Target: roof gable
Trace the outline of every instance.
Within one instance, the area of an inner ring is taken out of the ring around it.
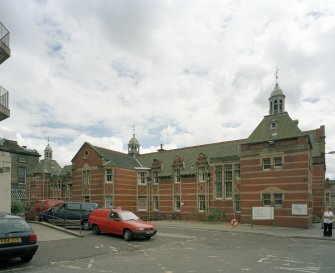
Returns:
[[[304,135],[298,127],[296,122],[291,119],[287,112],[279,114],[265,116],[263,119],[249,137],[247,143],[254,143],[275,140],[282,139],[295,138]]]
[[[136,160],[136,158],[124,153],[119,152],[99,147],[91,145],[92,148],[106,161],[105,166],[117,167],[130,168],[141,167],[140,163]]]

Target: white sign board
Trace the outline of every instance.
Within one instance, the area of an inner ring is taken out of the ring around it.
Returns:
[[[274,207],[252,207],[252,219],[255,220],[273,220],[274,218]]]
[[[292,215],[305,215],[309,214],[307,212],[307,204],[292,204]]]

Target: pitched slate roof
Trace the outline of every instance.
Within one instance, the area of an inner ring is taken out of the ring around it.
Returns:
[[[130,168],[141,167],[140,163],[134,157],[127,154],[107,149],[95,146],[92,145],[88,143],[106,162],[105,166],[117,167],[126,168]]]
[[[72,165],[68,165],[64,166],[61,170],[59,174],[61,176],[65,176],[69,173],[70,175],[72,172]]]
[[[211,162],[219,159],[234,160],[239,160],[239,149],[240,145],[246,141],[244,140],[237,140],[235,141],[223,142],[190,147],[168,150],[140,155],[137,157],[139,162],[141,163],[143,167],[151,167],[154,159],[157,159],[163,166],[159,176],[171,176],[173,172],[172,167],[173,162],[176,156],[178,156],[184,161],[183,168],[181,171],[181,174],[195,174],[197,171],[197,167],[196,163],[200,153],[205,154]]]
[[[0,151],[4,151],[6,152],[24,155],[28,155],[33,156],[40,157],[40,154],[34,149],[28,149],[24,146],[19,146],[17,142],[17,141],[5,139],[3,138],[1,139],[0,140]]]
[[[279,139],[285,139],[297,137],[304,135],[298,127],[296,122],[291,119],[287,112],[278,114],[265,116],[263,119],[249,137],[247,143],[254,143],[267,141]],[[271,124],[274,120],[277,124],[276,135],[272,135],[270,128]]]
[[[43,159],[36,165],[31,169],[29,173],[32,174],[47,173],[53,175],[59,175],[60,172],[62,168],[60,166],[55,160],[47,160]]]

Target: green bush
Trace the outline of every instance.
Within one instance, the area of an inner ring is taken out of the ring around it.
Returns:
[[[225,218],[225,212],[222,210],[218,208],[209,208],[207,216],[207,220],[210,222],[220,220],[224,220]]]
[[[24,206],[21,201],[14,199],[12,199],[11,202],[11,213],[19,216],[24,217]]]
[[[312,223],[320,223],[321,221],[320,217],[319,217],[315,215],[313,215],[312,219]]]

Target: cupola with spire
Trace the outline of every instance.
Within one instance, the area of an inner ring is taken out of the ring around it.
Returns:
[[[47,160],[52,160],[52,154],[53,152],[49,144],[49,140],[48,138],[48,143],[44,151],[44,159]]]
[[[139,151],[140,146],[138,141],[136,137],[135,136],[135,130],[133,127],[133,136],[130,140],[128,144],[128,154],[135,157],[139,155],[140,152]]]
[[[275,75],[276,81],[276,83],[274,88],[269,99],[269,115],[274,115],[282,113],[286,112],[285,111],[285,96],[283,92],[280,88],[278,82],[278,73],[279,69],[277,67],[276,69]]]

